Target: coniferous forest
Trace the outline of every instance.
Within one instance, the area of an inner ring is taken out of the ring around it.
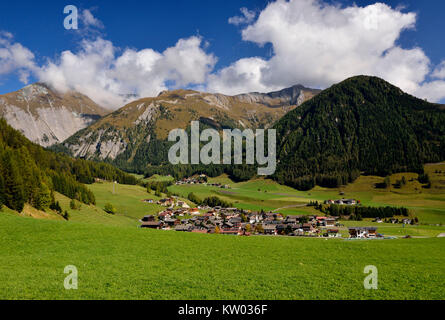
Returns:
[[[375,77],[359,76],[344,81],[326,90],[286,115],[274,126],[277,130],[277,154],[279,162],[275,176],[276,181],[304,190],[310,189],[316,185],[334,187],[354,181],[361,173],[383,176],[393,173],[407,171],[422,173],[424,163],[445,161],[445,111],[442,106],[418,99],[403,92],[398,88],[383,80]]]
[[[5,205],[14,210],[21,212],[26,202],[41,211],[56,206],[54,202],[54,192],[56,191],[70,198],[89,204],[95,204],[95,197],[85,184],[91,184],[98,178],[128,184],[136,184],[136,178],[108,164],[100,163],[78,159],[73,159],[65,155],[48,151],[26,139],[23,135],[8,125],[4,119],[0,119],[0,205]]]

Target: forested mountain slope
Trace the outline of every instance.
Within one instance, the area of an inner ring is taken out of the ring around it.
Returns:
[[[357,76],[346,80],[331,87],[287,114],[273,127],[277,129],[277,154],[279,162],[275,177],[279,182],[303,189],[309,189],[316,184],[327,186],[337,186],[353,180],[362,172],[366,174],[386,175],[394,172],[407,171],[422,172],[424,163],[441,161],[445,159],[445,110],[438,105],[421,100],[403,92],[398,88],[383,80],[375,77]]]

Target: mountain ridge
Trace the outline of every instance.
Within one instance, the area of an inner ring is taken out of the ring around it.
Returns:
[[[61,93],[54,90],[44,83],[37,82],[14,92],[7,93],[0,96],[0,116],[4,118],[11,126],[24,134],[28,139],[45,147],[61,142],[76,132],[82,129],[96,121],[109,112],[97,104],[88,97],[78,92],[69,91],[65,93]]]
[[[194,119],[216,128],[268,128],[285,114],[307,100],[318,94],[319,90],[306,88],[300,85],[269,93],[253,93],[231,96],[181,89],[161,92],[157,97],[149,97],[135,100],[101,119],[97,122],[78,132],[62,143],[61,148],[76,157],[99,160],[107,160],[117,165],[121,168],[143,170],[147,163],[160,164],[167,160],[166,153],[168,133],[173,129],[178,128],[186,129]]]

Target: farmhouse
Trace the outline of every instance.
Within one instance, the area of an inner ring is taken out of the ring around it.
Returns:
[[[336,229],[332,228],[334,229],[328,229],[327,232],[327,236],[331,238],[334,237],[338,237],[340,236],[339,231],[340,230]]]
[[[272,235],[276,235],[277,234],[276,225],[272,224],[268,224],[263,226],[264,232],[266,234]]]
[[[175,199],[173,198],[164,198],[166,199],[161,199],[156,203],[162,206],[170,207],[175,205]]]
[[[139,221],[144,222],[151,222],[155,221],[155,217],[152,215],[147,215],[145,216]]]
[[[356,205],[360,202],[354,199],[346,199],[342,198],[344,199],[332,200],[326,200],[325,199],[324,204],[329,204],[329,205],[333,204],[344,205]]]
[[[353,228],[349,228],[350,239],[351,238],[375,238],[376,236],[376,232],[377,228],[375,227],[351,227]]]
[[[188,209],[191,207],[184,201],[178,201],[177,203],[177,207],[178,206],[182,208]]]
[[[189,224],[185,224],[183,225],[176,225],[175,227],[175,231],[189,232],[192,231],[193,227],[193,226]]]
[[[143,222],[140,227],[143,228],[158,229],[162,229],[164,225],[164,223],[162,222],[148,221],[150,222]]]

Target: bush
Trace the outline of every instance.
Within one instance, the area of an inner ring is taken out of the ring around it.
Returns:
[[[104,211],[110,214],[116,214],[117,210],[116,209],[111,203],[107,203],[106,205],[105,203]]]
[[[189,193],[187,198],[192,202],[198,205],[200,205],[202,202],[200,198],[198,197],[192,192],[193,193]]]

